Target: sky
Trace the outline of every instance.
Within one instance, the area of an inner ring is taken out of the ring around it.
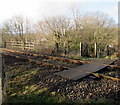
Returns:
[[[44,19],[44,17],[48,17],[61,15],[65,15],[67,14],[69,9],[74,2],[81,5],[80,6],[80,7],[82,11],[86,11],[93,12],[97,11],[102,12],[107,14],[115,20],[117,24],[118,16],[118,1],[120,0],[0,0],[0,24],[1,24],[7,19],[11,18],[13,16],[18,15],[22,15],[29,18],[33,20],[33,21],[40,20]]]

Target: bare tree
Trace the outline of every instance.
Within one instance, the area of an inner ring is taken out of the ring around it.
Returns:
[[[66,43],[67,38],[66,40],[67,35],[66,37],[66,33],[70,28],[70,20],[67,18],[63,16],[61,16],[57,17],[45,18],[44,21],[41,21],[36,24],[36,28],[39,33],[43,34],[49,36],[47,35],[51,36],[51,38],[49,37],[50,39],[48,40],[52,39],[50,40],[53,41],[55,45],[56,52],[60,51],[59,50],[64,48],[65,50],[64,46],[65,48],[67,41]]]
[[[115,33],[115,29],[114,31],[115,25],[115,24],[113,20],[106,15],[102,13],[97,12],[95,13],[91,13],[85,16],[83,16],[85,17],[81,19],[81,25],[83,29],[82,28],[84,35],[83,33],[82,40],[86,41],[89,45],[91,45],[95,44],[95,50],[94,49],[95,53],[94,51],[95,55],[93,56],[98,56],[96,55],[97,53],[97,49],[96,47],[100,47],[99,48],[104,45],[104,46],[110,44],[111,41],[114,40],[115,35],[116,37]]]
[[[5,21],[4,25],[4,29],[7,34],[12,35],[12,38],[15,38],[16,40],[20,39],[19,40],[21,39],[23,42],[23,50],[25,47],[25,42],[26,38],[25,37],[27,33],[27,35],[31,33],[30,29],[31,30],[30,26],[31,27],[30,19],[29,21],[26,17],[26,19],[22,16],[15,16],[13,17],[12,18]]]
[[[71,30],[74,30],[73,35],[74,37],[72,43],[73,41],[73,46],[77,48],[81,48],[79,49],[80,53],[80,57],[81,55],[81,53],[86,53],[85,56],[89,54],[91,56],[95,56],[96,58],[98,50],[105,48],[105,45],[109,45],[112,40],[116,37],[115,33],[118,32],[115,30],[115,26],[116,27],[114,22],[113,19],[112,19],[107,15],[103,13],[97,12],[93,13],[89,13],[87,12],[86,14],[82,14],[82,12],[79,6],[75,5],[74,5],[70,8],[70,12],[72,17],[73,25],[73,29]],[[85,50],[85,52],[82,51],[82,49],[86,49]],[[82,48],[82,46],[84,43],[84,47]],[[86,45],[86,48],[84,48],[85,47]],[[82,42],[83,44],[81,44]],[[88,48],[88,52],[87,50]],[[78,46],[80,47],[77,47]]]

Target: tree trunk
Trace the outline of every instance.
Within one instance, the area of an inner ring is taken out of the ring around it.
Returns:
[[[55,45],[56,51],[54,52],[58,53],[59,48],[59,44],[57,42]]]
[[[66,53],[69,53],[69,41],[67,41],[67,46]]]
[[[99,53],[101,52],[100,49],[100,47],[97,52],[97,58],[100,58],[101,54]]]
[[[81,45],[82,49],[81,51],[82,51],[81,55],[85,57],[88,57],[89,56],[88,51],[88,44],[86,43],[82,43],[82,47]]]
[[[107,56],[111,55],[110,54],[109,49],[109,45],[107,45]]]

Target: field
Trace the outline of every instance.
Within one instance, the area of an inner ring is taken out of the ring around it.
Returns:
[[[76,81],[65,78],[54,74],[56,72],[61,71],[64,69],[62,68],[54,67],[47,65],[37,64],[33,62],[28,62],[30,61],[21,58],[17,58],[12,56],[6,55],[4,55],[5,61],[5,67],[7,79],[6,90],[6,96],[7,96],[6,100],[6,104],[15,103],[22,103],[20,104],[27,103],[31,104],[34,103],[47,103],[45,104],[62,103],[79,104],[89,104],[91,105],[96,103],[97,104],[105,104],[105,105],[109,104],[114,105],[118,105],[119,103],[119,95],[120,93],[119,82],[104,78],[97,78],[90,75],[86,77]],[[103,74],[114,77],[118,77],[119,79],[119,75],[118,73],[119,69],[107,68],[106,68],[102,71],[101,71],[97,73]],[[70,63],[67,65],[66,62],[60,61],[57,63],[71,67],[78,65],[76,64]]]
[[[32,0],[24,2],[15,2],[15,0],[10,0],[10,2],[5,2],[1,4],[5,4],[4,9],[1,9],[4,16],[0,19],[1,23],[0,28],[0,53],[3,58],[0,63],[2,68],[0,73],[2,74],[1,81],[2,92],[1,95],[3,95],[2,102],[3,100],[3,105],[17,104],[32,104],[30,105],[39,104],[54,104],[87,105],[101,104],[110,105],[120,105],[120,88],[119,84],[120,80],[120,45],[118,36],[120,29],[116,20],[118,14],[117,10],[118,6],[118,2],[110,2],[106,3],[101,1],[96,3],[88,2],[74,2],[67,0],[67,2],[39,2],[39,0]],[[19,8],[18,3],[20,6]],[[8,9],[5,11],[3,10]]]

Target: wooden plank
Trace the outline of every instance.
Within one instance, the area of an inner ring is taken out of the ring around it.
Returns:
[[[61,76],[62,76],[69,79],[77,80],[86,76],[89,75],[89,74],[81,72],[82,71],[70,70],[65,70],[57,73],[53,73]]]
[[[100,65],[92,63],[88,63],[81,65],[74,68],[73,67],[73,71],[72,69],[68,70],[66,70],[59,72],[55,73],[55,74],[65,77],[69,79],[77,80],[84,77],[88,75],[90,75],[90,73],[85,73],[87,71],[88,72],[92,72],[93,73],[98,71],[106,67],[106,65]],[[90,61],[97,63],[106,64],[110,64],[116,60],[102,59],[93,59]],[[85,71],[85,72],[80,71],[82,70]]]

